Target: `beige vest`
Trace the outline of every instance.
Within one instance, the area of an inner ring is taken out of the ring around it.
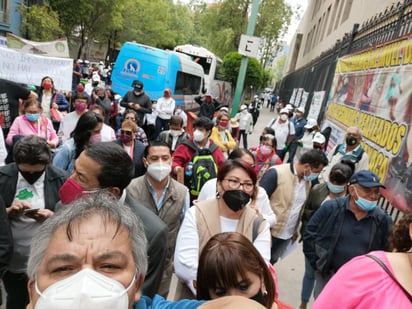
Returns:
[[[149,188],[149,184],[146,175],[133,179],[126,190],[129,195],[144,206],[154,212],[159,218],[163,220],[168,227],[168,249],[167,260],[171,259],[173,256],[178,231],[180,227],[181,217],[187,191],[186,187],[175,180],[171,178],[168,189],[162,202],[162,206],[159,212],[156,206]]]
[[[278,180],[276,189],[269,198],[272,210],[275,214],[277,219],[277,223],[271,228],[271,232],[272,236],[277,237],[280,233],[284,226],[288,218],[295,199],[295,189],[298,178],[295,174],[291,171],[289,162],[286,164],[278,165],[271,168],[275,168],[277,172],[277,180]],[[308,193],[310,189],[310,182],[306,182],[306,192]]]
[[[196,220],[199,239],[199,257],[202,250],[210,238],[215,235],[221,233],[220,217],[218,203],[218,199],[208,199],[210,200],[195,201],[193,207],[196,207]],[[253,222],[257,216],[256,212],[249,207],[245,207],[237,225],[236,231],[247,237],[251,241],[253,241]],[[261,231],[263,225],[261,225],[258,230]]]

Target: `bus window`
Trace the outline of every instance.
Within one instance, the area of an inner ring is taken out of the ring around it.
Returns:
[[[221,66],[222,62],[221,61],[217,61],[216,63],[216,67],[215,78],[213,79],[218,80],[224,80],[224,78],[221,72]]]
[[[178,71],[177,74],[176,83],[174,91],[174,94],[178,94],[189,95],[198,94],[200,89],[201,89],[201,77],[199,76],[194,75]]]

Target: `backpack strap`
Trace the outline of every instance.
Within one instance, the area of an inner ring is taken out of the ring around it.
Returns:
[[[257,237],[259,232],[259,228],[262,222],[266,220],[265,219],[259,216],[255,218],[253,222],[252,233],[252,242],[254,242]]]
[[[195,153],[198,149],[198,147],[190,140],[186,140],[181,143],[187,146],[191,149],[195,151]]]

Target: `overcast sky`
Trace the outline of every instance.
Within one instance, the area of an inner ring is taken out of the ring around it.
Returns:
[[[297,9],[298,5],[300,5],[300,9],[299,10],[300,14],[300,18],[302,18],[308,4],[309,0],[285,0],[285,2],[292,6],[293,9]],[[284,41],[285,39],[289,45],[296,31],[300,21],[301,20],[293,19],[287,33],[283,38]]]

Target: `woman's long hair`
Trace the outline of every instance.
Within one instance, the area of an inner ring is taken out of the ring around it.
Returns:
[[[268,309],[272,308],[275,295],[275,283],[266,263],[251,241],[240,233],[234,232],[226,232],[214,235],[207,243],[200,254],[197,276],[197,299],[210,300],[211,298],[209,291],[210,289],[223,288],[227,289],[232,288],[236,288],[240,279],[245,282],[249,281],[245,274],[248,272],[254,273],[262,280],[267,293],[263,293],[264,305]]]
[[[80,154],[86,147],[89,143],[89,141],[93,131],[99,123],[103,123],[103,118],[102,116],[90,111],[88,111],[81,116],[78,121],[75,128],[71,133],[70,136],[74,139],[74,143],[76,148],[76,153],[75,157],[77,158]]]

